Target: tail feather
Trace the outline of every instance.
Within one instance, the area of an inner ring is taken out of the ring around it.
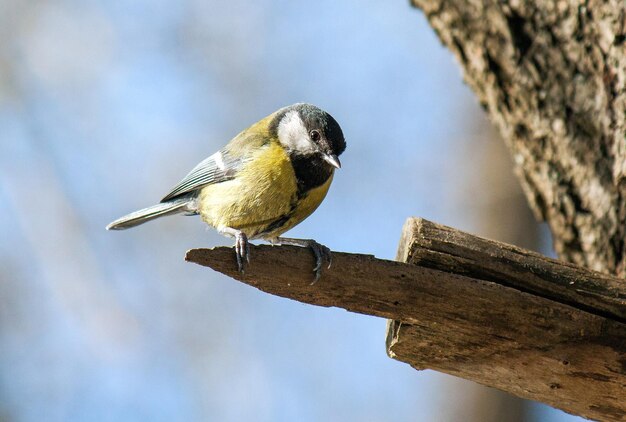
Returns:
[[[193,212],[190,207],[192,201],[188,198],[181,198],[181,199],[169,201],[139,210],[124,216],[112,222],[106,226],[106,230],[122,230],[136,226],[160,217],[175,214],[186,212],[186,213]]]

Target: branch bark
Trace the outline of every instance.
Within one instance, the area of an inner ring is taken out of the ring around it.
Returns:
[[[313,261],[311,251],[295,247],[252,246],[252,261],[245,275],[237,272],[233,249],[227,248],[189,250],[186,260],[207,266],[266,292],[316,305],[341,307],[350,311],[392,319],[388,336],[388,352],[392,357],[406,362],[418,369],[431,368],[489,385],[525,398],[541,401],[569,412],[596,419],[617,420],[626,418],[626,326],[621,321],[626,293],[616,279],[546,258],[511,246],[503,247],[497,256],[483,246],[495,244],[446,227],[438,234],[447,233],[444,239],[431,230],[419,230],[415,227],[441,227],[422,220],[409,220],[406,226],[400,251],[412,264],[377,259],[373,256],[333,252],[333,268],[325,271],[317,284],[311,286]],[[592,295],[587,296],[583,280],[593,280]],[[576,284],[570,286],[571,276],[559,280],[559,274],[574,274],[577,270]],[[494,267],[492,260],[511,264]],[[447,270],[424,267],[423,263]],[[430,252],[418,255],[417,250]],[[477,243],[468,245],[473,238]]]
[[[619,279],[567,263],[549,258],[535,252],[504,243],[483,238],[419,218],[411,218],[406,221],[396,260],[484,280],[492,281],[600,315],[605,315],[617,321],[626,323],[626,285]]]
[[[499,130],[513,155],[517,172],[531,206],[537,216],[547,221],[552,231],[555,248],[561,259],[604,272],[626,276],[626,120],[626,3],[622,0],[596,0],[545,2],[522,0],[471,0],[460,2],[437,0],[412,0],[414,5],[422,10],[442,41],[457,57],[464,71],[464,77]]]

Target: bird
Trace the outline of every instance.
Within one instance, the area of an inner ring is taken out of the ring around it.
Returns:
[[[233,138],[221,149],[199,163],[155,205],[125,215],[106,226],[106,230],[121,230],[130,228],[161,217],[177,214],[199,215],[204,222],[222,234],[235,240],[235,253],[238,269],[242,274],[250,260],[249,240],[261,239],[276,245],[292,245],[310,248],[315,256],[314,283],[320,279],[323,262],[327,260],[329,269],[332,262],[331,250],[312,239],[297,239],[280,236],[314,213],[325,197],[333,179],[335,170],[341,168],[339,157],[345,150],[346,144],[341,127],[330,114],[311,104],[297,103],[278,110],[247,128]]]

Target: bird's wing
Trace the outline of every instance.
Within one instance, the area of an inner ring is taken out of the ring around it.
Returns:
[[[270,135],[267,128],[275,113],[258,122],[240,133],[234,138],[221,150],[201,162],[163,198],[161,203],[179,196],[199,189],[207,185],[233,179],[244,164],[252,159],[255,154],[269,142]]]
[[[199,189],[210,184],[231,180],[238,171],[245,160],[241,158],[235,159],[229,154],[227,148],[212,155],[201,162],[188,173],[160,202],[165,202],[179,196]]]

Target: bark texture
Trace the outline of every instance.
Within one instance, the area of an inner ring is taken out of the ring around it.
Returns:
[[[457,2],[438,0],[412,0],[424,13],[444,44],[455,54],[462,66],[465,79],[501,133],[512,153],[516,170],[532,209],[538,217],[547,221],[553,234],[554,246],[561,259],[597,270],[624,276],[626,272],[626,125],[626,3],[622,0],[592,1],[526,1],[472,0]]]
[[[500,322],[512,324],[506,337],[513,341],[503,348],[481,347],[489,342],[485,338],[502,336],[489,325],[477,330],[473,339],[463,339],[454,335],[446,337],[445,328],[434,325],[428,317],[416,324],[395,320],[388,323],[387,346],[390,357],[406,362],[416,369],[434,369],[499,388],[519,396],[546,403],[571,413],[599,420],[626,420],[626,379],[612,377],[619,372],[626,374],[626,362],[623,355],[626,350],[626,339],[619,335],[615,339],[618,348],[588,347],[585,328],[580,332],[581,338],[571,341],[552,341],[537,347],[523,344],[508,336],[516,330],[510,313],[500,314]],[[602,314],[611,307],[607,321],[622,321],[616,325],[626,329],[623,318],[626,314],[626,288],[620,280],[548,258],[521,248],[482,238],[422,219],[409,219],[405,225],[397,256],[398,261],[464,275],[476,279],[493,281],[563,303],[567,303],[595,314]],[[608,301],[596,307],[593,290],[596,283],[600,284],[601,302]],[[541,324],[545,335],[559,329],[548,324]],[[599,335],[598,340],[606,346],[612,335]],[[579,383],[579,377],[584,373],[592,379]],[[482,352],[490,353],[488,360],[481,356]],[[614,374],[607,378],[601,372]]]
[[[188,251],[186,259],[214,269],[266,292],[320,306],[336,306],[355,312],[392,319],[387,336],[387,348],[389,355],[418,369],[430,368],[475,381],[522,397],[540,401],[572,413],[601,420],[626,420],[626,327],[621,318],[624,312],[626,289],[618,279],[544,257],[529,251],[474,236],[420,219],[410,219],[405,226],[398,255],[400,262],[377,259],[373,256],[333,252],[333,267],[325,269],[320,280],[312,286],[314,260],[310,249],[292,247],[252,246],[251,262],[245,274],[238,273],[233,248],[197,249]],[[591,282],[591,290],[585,289],[586,281]]]
[[[467,276],[477,279],[492,281],[543,297],[619,321],[626,324],[626,285],[619,279],[570,264],[549,258],[535,252],[508,244],[483,238],[419,218],[409,218],[405,224],[397,255],[397,260],[443,271]]]

